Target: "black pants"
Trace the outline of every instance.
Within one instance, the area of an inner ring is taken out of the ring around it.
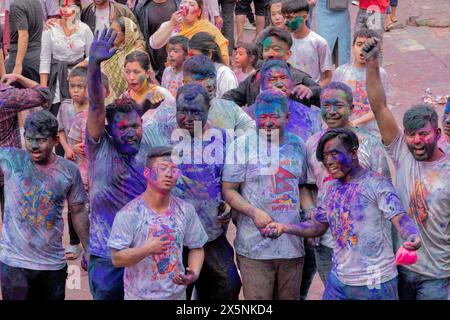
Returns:
[[[0,273],[2,296],[3,300],[65,300],[65,287],[67,275],[67,264],[63,269],[57,270],[33,270],[8,266],[7,264],[0,263]]]
[[[234,47],[234,13],[236,2],[236,0],[218,0],[219,4],[221,8],[221,16],[223,20],[223,26],[221,32],[224,36],[224,37],[228,39],[229,43],[229,53],[231,58]]]
[[[40,81],[39,69],[40,65],[40,54],[41,48],[36,48],[28,49],[25,56],[23,61],[22,74],[23,76],[39,83]],[[17,54],[17,50],[11,50],[8,58],[5,62],[5,68],[7,73],[12,73],[14,68]]]
[[[238,300],[241,286],[241,282],[234,259],[234,251],[232,247],[228,242],[225,235],[223,234],[216,239],[205,244],[204,247],[205,258],[201,272],[195,284],[189,286],[186,291],[188,300],[190,300],[194,285],[197,291],[199,300]],[[187,260],[189,249],[185,247],[183,251],[184,261],[185,266],[187,266]]]
[[[1,220],[3,224],[4,222],[4,208],[5,204],[4,191],[4,186],[2,182],[0,185],[0,198],[1,214]]]

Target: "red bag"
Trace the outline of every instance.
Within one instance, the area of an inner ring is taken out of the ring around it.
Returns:
[[[406,248],[402,245],[398,250],[396,254],[396,264],[399,265],[411,265],[417,262],[417,255],[415,251],[414,250],[410,250]]]

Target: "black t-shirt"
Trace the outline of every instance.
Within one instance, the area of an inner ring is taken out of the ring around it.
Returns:
[[[151,58],[152,67],[154,68],[158,80],[161,81],[162,75],[167,57],[166,49],[165,47],[155,50],[149,47],[148,42],[149,37],[156,31],[157,31],[162,23],[170,20],[171,16],[177,9],[177,5],[175,0],[168,0],[163,3],[156,3],[152,1],[147,1],[141,8],[139,5],[136,13],[141,30],[147,43],[147,47]]]
[[[11,5],[9,14],[10,32],[10,37],[11,49],[13,50],[17,49],[18,37],[18,30],[28,30],[28,48],[37,48],[41,46],[41,38],[43,30],[43,10],[39,0],[14,0]]]

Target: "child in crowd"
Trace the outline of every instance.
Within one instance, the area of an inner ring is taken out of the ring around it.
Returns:
[[[163,73],[161,85],[165,88],[176,98],[177,89],[183,85],[183,77],[182,66],[188,55],[188,43],[189,39],[182,35],[177,35],[170,38],[167,46],[167,50],[169,66],[165,68]]]
[[[254,73],[258,59],[258,49],[256,45],[248,43],[244,43],[236,49],[235,58],[235,68],[234,72],[239,83],[241,82],[250,75]]]
[[[310,9],[307,0],[283,0],[282,5],[282,13],[284,17],[286,25],[291,33],[293,43],[291,48],[292,54],[288,60],[291,65],[309,74],[315,82],[319,83],[321,88],[327,85],[332,79],[332,66],[330,49],[326,40],[318,34],[308,28],[307,24]]]
[[[353,56],[353,61],[349,63],[342,65],[336,69],[333,77],[333,81],[337,81],[345,83],[352,89],[353,95],[353,104],[351,120],[351,124],[354,126],[360,127],[379,137],[380,135],[378,127],[373,113],[370,106],[368,99],[366,87],[366,62],[362,54],[362,48],[368,39],[372,37],[378,37],[377,32],[369,29],[364,28],[358,30],[354,33],[352,46]],[[388,82],[387,75],[384,69],[380,66],[380,75],[385,92],[388,93]]]

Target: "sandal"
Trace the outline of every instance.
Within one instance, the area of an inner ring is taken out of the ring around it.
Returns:
[[[69,245],[65,250],[65,256],[67,260],[74,260],[78,259],[78,258],[82,252],[82,249],[80,245]]]

